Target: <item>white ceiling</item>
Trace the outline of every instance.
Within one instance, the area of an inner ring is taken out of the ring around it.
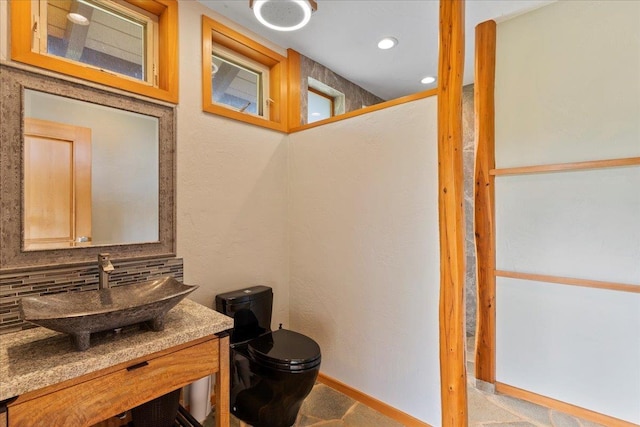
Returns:
[[[419,83],[422,78],[429,75],[437,77],[439,2],[435,0],[317,0],[318,8],[307,27],[291,32],[277,32],[262,26],[255,18],[247,0],[199,0],[206,6],[242,26],[284,48],[292,48],[384,99],[389,100],[435,87],[437,83],[426,85]],[[465,14],[465,85],[473,82],[474,29],[477,24],[490,19],[501,20],[550,3],[550,0],[467,0]],[[384,51],[377,48],[378,41],[385,36],[395,37],[400,42],[395,48]]]

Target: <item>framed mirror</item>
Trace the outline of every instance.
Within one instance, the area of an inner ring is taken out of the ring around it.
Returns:
[[[61,264],[93,262],[99,252],[110,252],[114,258],[130,258],[175,255],[175,108],[117,94],[3,65],[0,69],[1,89],[0,115],[4,126],[0,139],[0,228],[2,235],[0,254],[0,270],[14,268]]]

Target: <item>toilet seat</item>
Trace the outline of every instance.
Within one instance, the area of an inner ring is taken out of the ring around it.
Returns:
[[[284,329],[278,330],[264,334],[250,341],[247,347],[249,355],[254,359],[254,361],[265,367],[285,372],[297,372],[304,371],[315,368],[320,364],[321,358],[320,347],[314,340],[306,336],[296,332]]]

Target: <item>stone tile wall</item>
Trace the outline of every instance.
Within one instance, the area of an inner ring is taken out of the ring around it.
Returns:
[[[464,182],[465,239],[466,263],[465,286],[466,310],[466,332],[468,336],[475,335],[477,306],[475,241],[473,220],[474,216],[474,194],[475,190],[474,179],[475,153],[474,88],[473,84],[463,87],[463,158]]]
[[[87,266],[87,265],[33,270],[4,273],[0,271],[0,335],[30,328],[36,326],[22,320],[19,311],[19,301],[22,297],[98,289],[98,270],[97,265]],[[179,280],[183,281],[183,259],[173,257],[165,257],[142,260],[120,261],[113,261],[115,269],[110,276],[110,286],[119,286],[170,274]]]
[[[344,94],[345,96],[345,113],[356,110],[361,109],[363,105],[368,106],[377,104],[386,101],[380,98],[348,80],[337,74],[328,68],[300,54],[301,81],[300,89],[301,107],[300,111],[301,115],[301,124],[306,124],[308,121],[308,78],[310,77]]]

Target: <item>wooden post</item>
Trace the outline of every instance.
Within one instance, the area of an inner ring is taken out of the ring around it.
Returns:
[[[230,422],[230,398],[229,394],[230,380],[229,364],[230,360],[229,349],[229,335],[219,335],[219,350],[218,354],[219,360],[219,368],[216,379],[215,388],[216,403],[215,416],[215,423],[216,427],[228,427]]]
[[[496,22],[487,20],[476,27],[475,74],[475,85],[474,89],[476,154],[475,173],[475,228],[477,271],[477,297],[478,303],[476,333],[475,373],[476,379],[495,384],[495,208],[494,203],[495,197],[494,176],[490,171],[495,168],[495,130],[494,105],[496,38]]]
[[[287,129],[292,129],[301,125],[301,64],[300,54],[296,51],[292,49],[287,49],[288,63],[288,106],[287,117],[288,121],[287,125]]]
[[[462,89],[464,65],[464,0],[440,0],[440,30],[438,82],[438,147],[439,181],[440,279],[440,348],[442,419],[442,427],[466,427],[468,423],[467,414],[464,311],[465,245],[464,235],[463,184]]]

